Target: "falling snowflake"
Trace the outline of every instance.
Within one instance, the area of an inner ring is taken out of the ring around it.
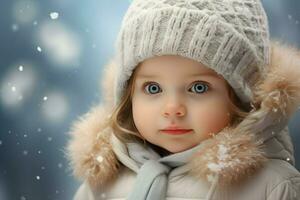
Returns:
[[[286,158],[287,161],[290,161],[290,158]]]
[[[48,137],[48,141],[51,142],[52,141],[52,137]]]
[[[43,166],[40,168],[43,170],[45,170],[45,167]]]
[[[27,138],[27,134],[24,134],[24,138]]]
[[[28,155],[28,151],[26,150],[24,150],[23,153],[23,155],[26,155],[24,156]]]
[[[44,96],[43,99],[45,101],[47,101],[48,97],[46,96]]]
[[[37,49],[37,51],[42,52],[42,50],[40,46],[38,46]]]
[[[0,147],[2,145],[2,141],[0,139]]]
[[[19,71],[23,72],[21,71],[23,71],[23,66],[21,64],[19,67]]]
[[[291,20],[292,18],[292,16],[290,15],[288,15],[288,19]]]
[[[36,179],[39,180],[40,180],[40,176],[36,176]]]
[[[58,163],[58,168],[62,168],[63,167],[62,163]]]
[[[41,154],[43,152],[40,150],[38,150],[38,154]]]
[[[11,87],[12,92],[16,92],[16,87],[14,86]]]
[[[39,128],[38,127],[37,132],[42,132],[42,130],[43,129]]]
[[[20,200],[26,200],[26,197],[22,196],[21,195]]]
[[[58,19],[59,15],[59,13],[57,12],[51,12],[50,15],[51,19],[54,19],[52,20],[57,19]]]
[[[19,26],[17,24],[13,24],[11,27],[13,32],[17,32],[19,30]]]
[[[100,163],[104,161],[102,160],[104,160],[102,156],[99,156],[95,159]]]
[[[39,23],[36,21],[34,21],[33,24],[35,26]]]

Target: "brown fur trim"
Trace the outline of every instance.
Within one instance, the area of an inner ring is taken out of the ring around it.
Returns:
[[[264,154],[259,147],[262,143],[254,141],[253,135],[238,132],[228,127],[216,135],[214,135],[210,142],[203,149],[203,151],[197,152],[193,157],[190,163],[192,170],[189,172],[196,177],[204,178],[210,181],[214,175],[219,175],[219,184],[222,185],[232,184],[240,182],[243,179],[247,177],[252,175],[257,169],[261,168],[266,160]]]
[[[103,107],[95,107],[78,121],[74,123],[72,128],[71,135],[71,139],[67,146],[66,153],[67,151],[67,156],[71,162],[71,167],[72,165],[74,170],[73,172],[75,176],[81,179],[87,179],[93,187],[94,186],[104,184],[115,177],[117,173],[119,164],[113,151],[110,142],[109,143],[111,131],[103,128],[105,121],[106,112],[104,111]]]
[[[109,62],[104,68],[103,75],[100,82],[102,92],[106,95],[103,95],[103,104],[105,105],[106,109],[110,109],[106,112],[111,112],[113,107],[114,101],[114,89],[113,87],[116,75],[117,67],[117,63],[115,60],[115,58],[114,58],[109,61]]]
[[[296,49],[280,43],[281,42],[273,42],[271,50],[271,61],[266,79],[264,81],[258,88],[256,91],[254,91],[256,97],[256,101],[262,102],[261,106],[274,112],[279,112],[285,116],[289,117],[296,110],[299,105],[300,101],[300,52]]]

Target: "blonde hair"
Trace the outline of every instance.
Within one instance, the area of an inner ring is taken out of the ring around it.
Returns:
[[[115,107],[112,113],[110,118],[108,120],[108,124],[112,129],[116,137],[125,143],[135,141],[141,141],[146,142],[144,138],[139,134],[137,129],[134,123],[132,112],[132,104],[131,100],[134,92],[134,85],[136,78],[136,69],[139,67],[136,67],[131,77],[126,84],[127,86],[124,92],[119,104]],[[239,124],[249,113],[251,108],[250,104],[243,104],[237,96],[231,86],[226,82],[228,90],[228,95],[230,100],[229,104],[231,112],[231,118],[229,126],[233,127]]]

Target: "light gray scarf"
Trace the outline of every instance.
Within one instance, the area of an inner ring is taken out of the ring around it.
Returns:
[[[151,148],[140,143],[128,143],[127,147],[129,155],[139,166],[139,170],[135,184],[132,190],[127,199],[130,200],[161,200],[165,199],[167,190],[168,179],[168,175],[171,169],[181,166],[187,163],[195,151],[197,151],[200,145],[194,147],[188,150],[181,152],[162,157]]]

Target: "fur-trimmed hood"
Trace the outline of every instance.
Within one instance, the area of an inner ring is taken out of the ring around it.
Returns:
[[[196,177],[209,178],[211,175],[218,174],[222,183],[227,183],[236,182],[250,175],[263,165],[267,158],[276,158],[286,160],[294,165],[293,149],[287,129],[288,120],[297,109],[300,103],[300,54],[298,50],[278,42],[273,42],[271,49],[271,62],[268,68],[267,76],[260,80],[255,88],[253,105],[256,105],[247,117],[236,128],[226,128],[216,135],[206,141],[207,148],[195,153],[192,160],[188,163],[191,167],[191,171]],[[99,105],[92,107],[90,111],[74,123],[70,132],[71,138],[67,146],[66,151],[68,157],[75,176],[81,179],[86,180],[93,186],[103,185],[115,178],[120,168],[120,162],[117,158],[116,151],[125,147],[118,147],[112,140],[113,136],[111,129],[103,127],[113,108],[113,88],[115,68],[114,59],[105,68],[105,75],[102,81],[102,90],[105,95],[103,100]],[[119,141],[118,145],[123,145]]]

